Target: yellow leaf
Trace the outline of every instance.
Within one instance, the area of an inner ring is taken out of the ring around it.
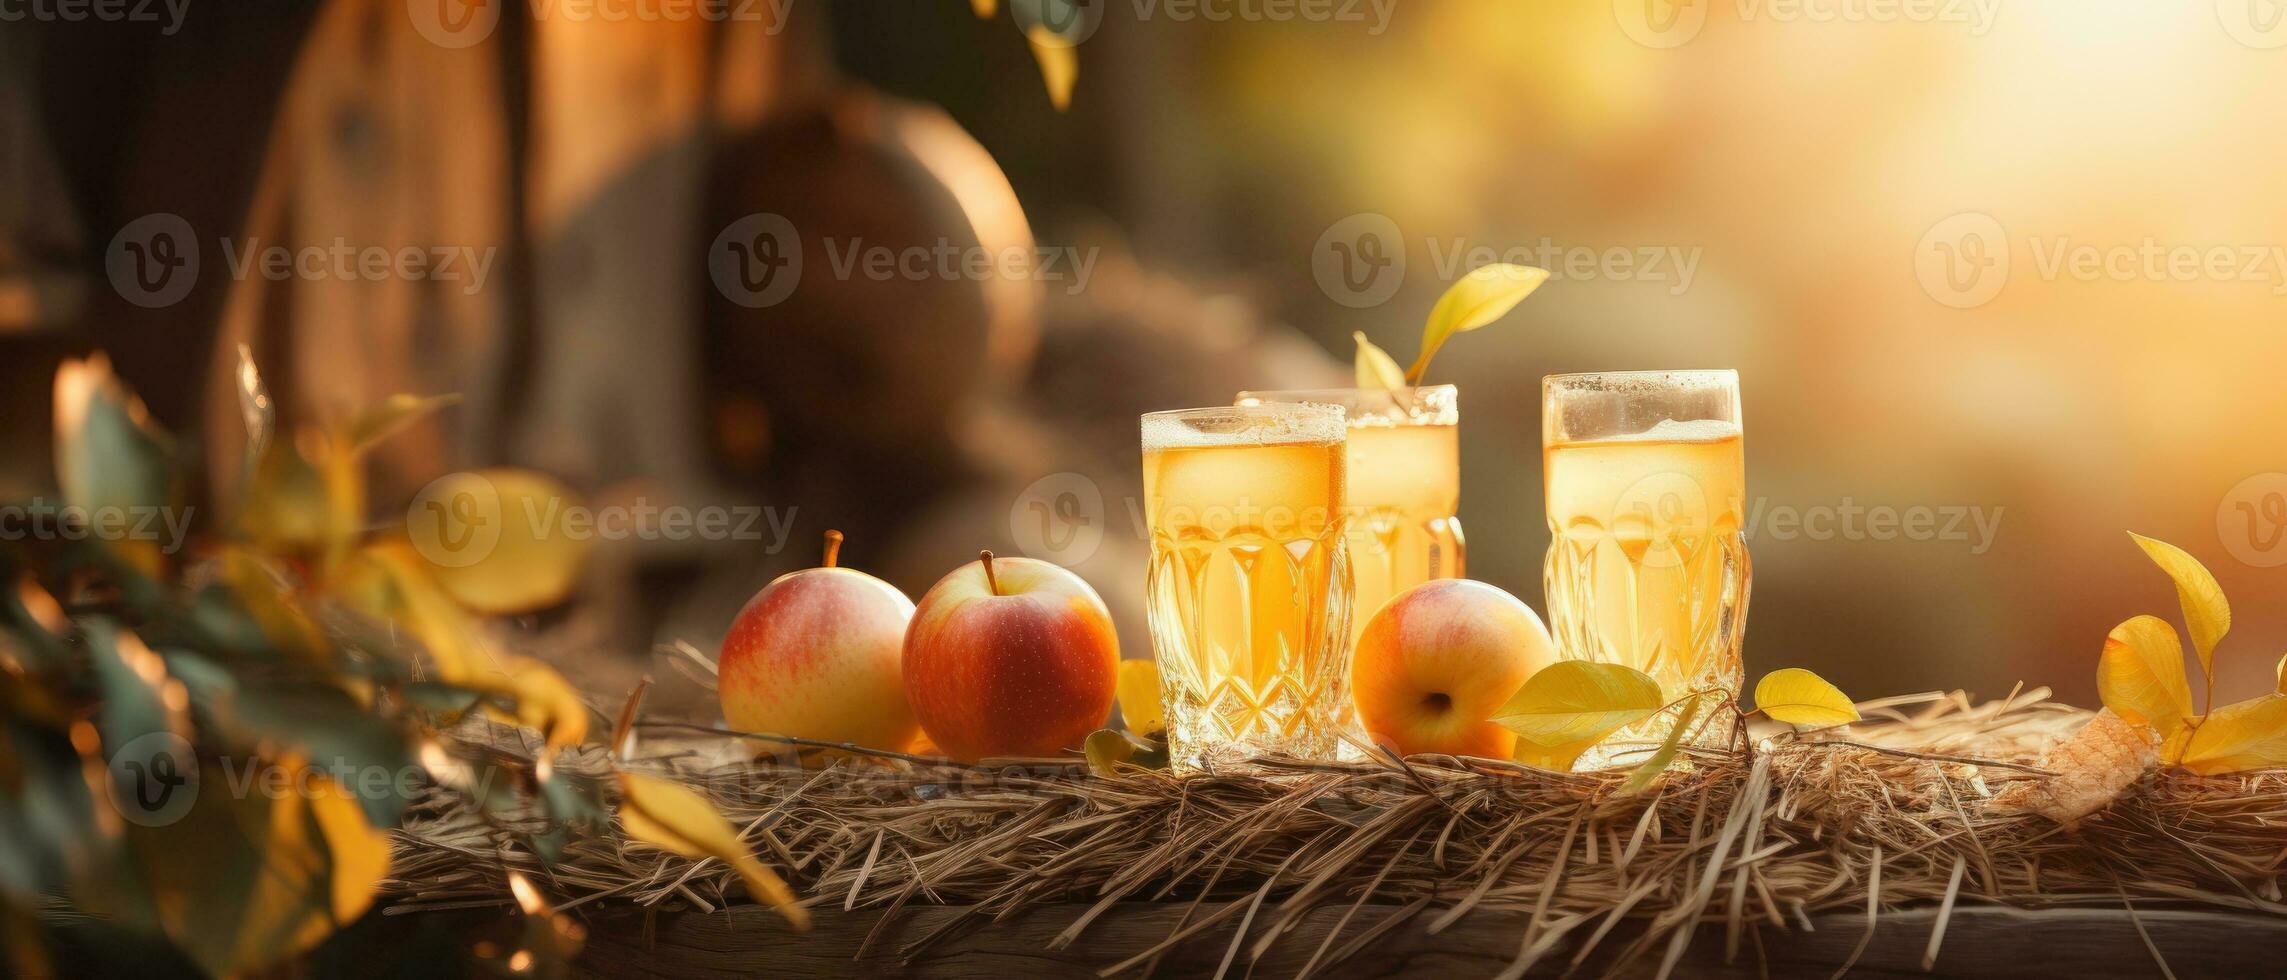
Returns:
[[[1557,772],[1568,772],[1572,770],[1581,755],[1602,741],[1604,735],[1559,746],[1543,747],[1523,738],[1517,739],[1512,755],[1514,761],[1537,768]]]
[[[1861,716],[1849,698],[1833,685],[1813,672],[1800,668],[1787,668],[1767,673],[1756,685],[1755,696],[1756,709],[1772,719],[1792,725],[1828,726],[1845,724],[1859,720]]]
[[[623,799],[618,813],[623,830],[632,838],[645,841],[684,857],[696,859],[711,857],[721,860],[738,872],[751,897],[772,905],[798,931],[806,931],[811,923],[808,912],[796,904],[796,896],[783,880],[757,860],[732,827],[707,800],[685,786],[663,779],[624,771],[617,775]]]
[[[2190,735],[2179,764],[2194,773],[2213,775],[2287,767],[2287,696],[2271,694],[2214,710]]]
[[[291,439],[270,439],[253,465],[253,474],[235,519],[238,529],[261,550],[292,556],[320,556],[329,570],[349,555],[364,528],[366,504],[365,485],[354,457],[336,451],[335,441],[317,428],[304,428]]]
[[[2174,545],[2130,532],[2131,536],[2147,555],[2169,575],[2175,585],[2193,644],[2204,674],[2213,685],[2213,653],[2220,640],[2232,627],[2232,612],[2217,580],[2197,559]]]
[[[2146,614],[2124,622],[2107,636],[2100,659],[2098,682],[2102,703],[2128,721],[2147,725],[2165,739],[2192,711],[2188,682],[2183,665],[2182,646],[2175,629],[2164,620]]]
[[[389,869],[391,852],[388,840],[368,824],[363,807],[348,792],[330,782],[324,782],[312,792],[311,812],[333,857],[329,878],[334,921],[345,925],[363,915],[370,906],[380,882]]]
[[[1388,353],[1370,341],[1362,331],[1355,331],[1354,336],[1357,347],[1354,366],[1355,384],[1362,389],[1400,390],[1407,387],[1404,371]]]
[[[430,565],[404,540],[386,539],[363,547],[328,583],[328,590],[351,608],[377,620],[401,625],[418,639],[435,662],[439,679],[451,683],[463,683],[478,675],[493,659],[475,620],[433,581]]]
[[[1036,25],[1027,30],[1027,38],[1038,62],[1053,105],[1061,113],[1069,108],[1072,92],[1076,85],[1079,68],[1075,46],[1061,38],[1044,25]]]
[[[2287,694],[2287,656],[2283,656],[2275,669],[2276,689],[2278,693]]]
[[[1502,263],[1476,268],[1450,287],[1433,308],[1426,323],[1420,354],[1406,373],[1408,383],[1419,384],[1433,356],[1452,335],[1481,328],[1499,319],[1543,284],[1550,277],[1547,269]]]
[[[527,470],[499,468],[449,474],[426,487],[408,511],[407,535],[418,553],[429,562],[436,582],[459,603],[486,616],[515,615],[550,607],[564,601],[576,584],[595,532],[575,518],[587,511],[581,497],[550,476]]]
[[[1693,727],[1703,702],[1695,697],[1681,711],[1669,733],[1653,754],[1637,767],[1623,783],[1618,792],[1624,795],[1637,793],[1647,788],[1663,773],[1671,767],[1684,739]]]
[[[264,762],[259,792],[225,793],[210,785],[178,822],[160,827],[131,827],[127,836],[159,923],[185,952],[215,975],[236,975],[290,960],[365,913],[389,869],[390,850],[385,836],[371,827],[354,796],[298,755]]]
[[[1579,754],[1617,730],[1649,717],[1666,704],[1657,681],[1641,672],[1622,665],[1564,659],[1534,673],[1509,701],[1493,713],[1492,721],[1520,735],[1519,759],[1543,768],[1568,770]]]
[[[361,453],[373,444],[403,429],[422,417],[459,401],[458,393],[424,397],[399,392],[362,411],[348,424],[345,438],[340,441],[348,453]]]
[[[1117,776],[1117,767],[1135,756],[1136,745],[1123,733],[1108,729],[1093,732],[1086,740],[1084,746],[1086,759],[1092,772],[1100,777],[1109,778]]]
[[[500,672],[480,675],[470,680],[470,686],[514,700],[516,723],[541,732],[545,738],[548,754],[542,758],[552,759],[556,750],[585,741],[589,723],[588,709],[567,681],[549,665],[529,657],[510,655],[505,657]]]
[[[1128,731],[1142,737],[1153,737],[1165,732],[1166,724],[1159,673],[1155,661],[1147,659],[1121,661],[1117,681],[1117,699],[1124,723]]]
[[[980,19],[991,19],[997,14],[997,0],[972,0],[972,6],[975,13]]]

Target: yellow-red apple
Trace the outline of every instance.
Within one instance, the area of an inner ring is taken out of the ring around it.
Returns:
[[[916,606],[903,593],[879,578],[836,565],[841,533],[829,530],[823,566],[789,573],[768,583],[741,609],[725,638],[719,657],[719,693],[726,721],[739,730],[903,751],[917,738],[920,729],[906,701],[901,668],[903,638]]]
[[[940,580],[921,598],[905,639],[903,668],[907,697],[927,736],[948,756],[969,761],[995,756],[1046,756],[1081,744],[1090,733],[1105,726],[1115,694],[1119,659],[1117,637],[1103,601],[1089,585],[1057,564],[1023,558],[997,559],[985,551],[978,562],[965,564]]]
[[[1509,759],[1516,735],[1488,720],[1536,671],[1558,660],[1552,640],[1540,618],[1520,600],[1496,587],[1472,580],[1448,579],[1427,582],[1394,596],[1368,621],[1357,641],[1352,666],[1352,692],[1365,731],[1378,742],[1394,746],[1400,754],[1435,753]]]

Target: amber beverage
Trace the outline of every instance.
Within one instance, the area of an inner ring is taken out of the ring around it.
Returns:
[[[1145,513],[1151,540],[1147,614],[1160,671],[1172,760],[1184,768],[1204,768],[1267,753],[1322,760],[1335,757],[1348,710],[1347,673],[1351,577],[1345,531],[1344,411],[1336,406],[1284,404],[1153,413],[1142,418]]]

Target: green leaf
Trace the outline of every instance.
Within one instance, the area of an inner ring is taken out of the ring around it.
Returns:
[[[2132,539],[2173,580],[2200,665],[2211,689],[2213,685],[2213,653],[2222,637],[2228,633],[2232,624],[2232,611],[2219,583],[2205,566],[2188,553],[2169,543],[2130,532]]]
[[[64,502],[92,513],[124,512],[132,522],[138,514],[164,508],[171,502],[173,440],[151,421],[142,402],[126,390],[113,374],[107,358],[99,352],[84,360],[68,360],[58,369],[54,389],[54,448],[57,480]],[[106,542],[109,550],[131,557],[132,564],[149,573],[161,565],[157,542],[134,538]]]
[[[1800,668],[1786,668],[1766,674],[1758,683],[1755,690],[1756,709],[1772,719],[1793,725],[1832,726],[1858,721],[1861,717],[1851,700],[1832,684],[1811,671]]]
[[[312,679],[246,681],[222,671],[191,666],[203,659],[193,655],[169,654],[167,661],[187,686],[192,701],[200,706],[213,734],[225,745],[242,752],[291,753],[338,783],[343,796],[360,804],[368,824],[393,828],[409,802],[400,776],[415,764],[402,734],[337,687]]]
[[[1541,757],[1553,763],[1557,754],[1547,750],[1570,750],[1572,757],[1561,760],[1566,769],[1576,756],[1613,732],[1651,716],[1666,703],[1657,682],[1644,673],[1622,665],[1564,659],[1539,670],[1490,719],[1543,751]]]
[[[2174,627],[2164,620],[2146,614],[2121,623],[2106,638],[2100,658],[2098,681],[2102,704],[2130,722],[2149,725],[2163,740],[2172,734],[2192,712],[2188,683],[2183,665],[2182,646]]]
[[[380,403],[366,408],[353,419],[348,430],[347,451],[353,454],[362,452],[375,443],[399,431],[426,415],[460,401],[458,393],[424,397],[401,393],[389,396]]]
[[[1637,767],[1623,783],[1619,790],[1622,795],[1635,794],[1650,786],[1657,777],[1669,769],[1677,756],[1683,741],[1694,725],[1703,700],[1695,697],[1688,701],[1680,711],[1670,732],[1653,754]]]
[[[97,722],[106,751],[113,751],[145,735],[168,732],[187,739],[190,734],[185,704],[169,708],[166,691],[170,685],[181,683],[170,676],[165,661],[134,634],[101,617],[89,617],[83,625],[87,651],[103,696]]]
[[[1387,352],[1372,343],[1362,331],[1356,331],[1353,336],[1357,346],[1354,367],[1355,385],[1362,389],[1401,390],[1407,387],[1405,372]]]
[[[1473,270],[1447,290],[1432,310],[1425,327],[1420,354],[1405,376],[1410,384],[1419,384],[1431,360],[1445,342],[1455,334],[1481,328],[1499,319],[1548,280],[1548,270],[1533,267],[1502,263],[1484,266]]]

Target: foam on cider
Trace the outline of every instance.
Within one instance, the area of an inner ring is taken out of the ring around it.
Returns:
[[[1606,437],[1593,440],[1599,442],[1711,442],[1741,438],[1742,428],[1735,422],[1709,419],[1686,421],[1666,419],[1646,430],[1632,434]]]
[[[1283,411],[1273,413],[1247,409],[1232,409],[1228,415],[1189,413],[1157,413],[1143,416],[1141,426],[1142,451],[1149,453],[1173,449],[1289,445],[1322,445],[1343,442],[1346,432],[1345,413],[1338,407],[1329,406],[1327,411]],[[1228,428],[1203,429],[1196,423],[1206,421],[1229,422]]]

